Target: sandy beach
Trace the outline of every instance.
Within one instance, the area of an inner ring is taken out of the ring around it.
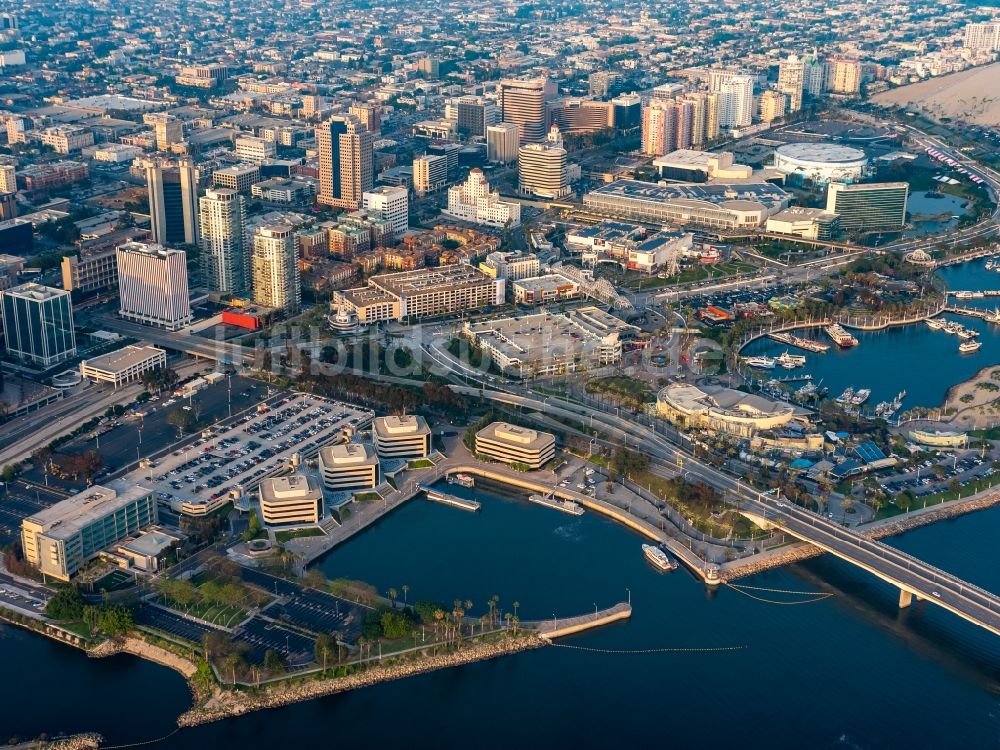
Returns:
[[[878,104],[911,106],[924,112],[936,120],[946,117],[984,125],[1000,125],[1000,62],[989,65],[933,78],[877,94],[870,99]]]

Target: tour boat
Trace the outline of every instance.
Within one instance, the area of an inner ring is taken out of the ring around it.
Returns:
[[[858,345],[858,339],[846,331],[841,325],[834,323],[827,327],[825,331],[830,338],[839,346],[844,348],[851,347]]]
[[[927,326],[933,330],[940,330],[944,328],[946,324],[946,321],[935,319],[927,319],[925,322]]]
[[[982,347],[982,342],[973,340],[972,340],[962,342],[959,346],[959,351],[962,353],[971,353],[976,351]]]
[[[851,402],[854,406],[859,406],[865,403],[871,394],[871,390],[863,387],[855,392]]]
[[[840,396],[836,398],[836,402],[842,404],[847,404],[852,403],[855,393],[854,389],[852,387],[848,387]]]
[[[667,553],[659,547],[647,544],[642,544],[642,550],[647,560],[657,568],[662,571],[669,571],[677,568],[677,563],[673,561]]]

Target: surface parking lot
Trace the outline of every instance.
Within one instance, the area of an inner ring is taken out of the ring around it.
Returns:
[[[9,543],[20,537],[20,527],[23,519],[60,501],[63,497],[42,487],[36,487],[20,481],[16,481],[5,484],[0,491],[0,543]]]
[[[375,413],[356,407],[306,394],[294,394],[257,413],[247,415],[230,425],[169,454],[153,466],[130,474],[129,479],[155,490],[161,501],[168,502],[174,511],[199,512],[198,508],[213,508],[224,501],[230,490],[240,486],[245,490],[253,489],[264,478],[286,465],[293,453],[312,457],[323,446],[337,439],[344,430],[357,430],[369,425]]]
[[[205,624],[185,618],[178,614],[152,605],[145,605],[136,610],[134,617],[136,624],[162,631],[170,635],[196,644],[200,644],[205,633],[217,631],[217,629]]]
[[[363,610],[356,605],[325,593],[313,590],[304,590],[286,601],[274,604],[266,609],[265,614],[276,619],[287,621],[294,625],[318,633],[339,634],[341,640],[354,640],[360,633],[364,615]]]
[[[255,617],[244,625],[234,640],[248,644],[246,659],[252,663],[263,663],[267,650],[273,650],[284,656],[289,667],[300,667],[312,662],[314,658],[315,640],[299,633]]]

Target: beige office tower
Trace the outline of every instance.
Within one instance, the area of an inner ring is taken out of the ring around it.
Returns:
[[[316,200],[323,204],[353,210],[358,210],[362,206],[363,193],[373,187],[373,136],[356,116],[333,116],[316,128],[320,179],[320,190]]]
[[[545,142],[526,144],[520,148],[518,160],[519,189],[522,194],[553,199],[560,198],[570,193],[567,164],[567,153],[564,147],[558,130],[554,125]]]
[[[193,161],[184,157],[173,166],[154,159],[142,162],[146,178],[150,211],[152,238],[154,242],[162,245],[181,244],[197,245],[199,241],[199,222],[197,206],[197,178]]]
[[[183,141],[183,124],[177,117],[164,113],[152,113],[146,115],[144,120],[146,124],[153,125],[156,141],[156,148],[161,151],[168,150],[172,144]]]
[[[780,63],[776,90],[788,96],[788,112],[793,113],[801,110],[805,82],[806,66],[805,61],[793,54]]]
[[[826,89],[834,93],[846,95],[858,95],[860,91],[862,75],[862,68],[861,63],[855,60],[839,59],[834,59],[827,62],[826,67]]]
[[[0,164],[0,194],[7,193],[17,193],[16,178],[16,167],[11,164]]]
[[[702,92],[695,92],[681,96],[678,101],[690,106],[691,132],[690,146],[697,148],[703,146],[708,141],[718,137],[718,117],[717,100],[715,95]]]
[[[770,123],[785,116],[788,97],[786,94],[779,91],[770,90],[762,93],[760,99],[760,120],[765,123]]]
[[[293,229],[288,226],[259,227],[253,237],[252,269],[253,297],[254,301],[267,307],[282,310],[288,313],[296,313],[301,307],[301,290],[297,247]]]
[[[548,126],[547,102],[555,97],[557,93],[556,83],[546,78],[525,80],[503,79],[499,85],[499,103],[501,108],[502,122],[516,124],[520,130],[520,144],[545,142]]]
[[[379,134],[381,130],[381,109],[378,105],[365,103],[366,104],[354,104],[349,109],[349,114],[355,116],[366,128],[370,132],[374,134]]]
[[[203,283],[210,291],[240,297],[250,292],[250,281],[249,265],[246,253],[245,207],[243,197],[236,191],[228,188],[218,188],[207,191],[200,201],[201,253]]]
[[[488,126],[486,131],[487,145],[487,159],[492,163],[508,164],[517,160],[518,150],[520,143],[520,131],[517,124],[502,122],[495,125]]]

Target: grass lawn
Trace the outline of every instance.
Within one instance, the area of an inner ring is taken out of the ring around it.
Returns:
[[[408,464],[409,468],[414,469],[430,468],[434,465],[433,462],[427,459],[417,459],[419,460],[410,461]]]
[[[310,537],[323,536],[324,532],[320,529],[315,527],[301,529],[276,532],[275,537],[277,542],[282,544],[294,538],[305,538]]]
[[[636,408],[641,408],[643,404],[655,398],[655,394],[648,384],[641,380],[634,378],[622,376],[611,376],[590,381],[586,385],[587,392],[607,395],[620,399],[624,402]]]
[[[379,494],[374,492],[363,492],[365,493],[360,493],[354,496],[356,501],[362,502],[367,501],[371,501],[380,500],[381,498]]]
[[[193,604],[186,609],[164,599],[165,604],[178,611],[211,623],[226,626],[231,626],[245,618],[247,609],[237,606],[210,604],[201,602]]]
[[[84,621],[74,621],[72,622],[57,622],[57,626],[77,634],[86,639],[90,639],[92,635],[90,628]]]

